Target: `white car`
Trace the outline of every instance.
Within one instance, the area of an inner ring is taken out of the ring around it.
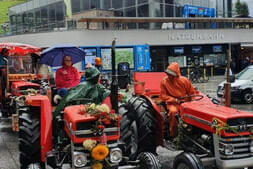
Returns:
[[[251,65],[242,70],[241,72],[235,75],[235,81],[231,83],[231,100],[238,100],[242,101],[246,103],[252,103],[253,101],[253,65]],[[218,97],[222,97],[224,93],[224,83],[227,81],[222,81],[218,86],[217,95]]]

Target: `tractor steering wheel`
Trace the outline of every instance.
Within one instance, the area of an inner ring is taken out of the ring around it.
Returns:
[[[182,103],[193,101],[198,101],[202,99],[203,99],[204,96],[202,95],[188,95],[190,96],[186,96],[178,98],[178,100]]]

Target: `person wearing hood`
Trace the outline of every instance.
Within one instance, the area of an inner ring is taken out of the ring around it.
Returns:
[[[98,104],[102,103],[105,99],[106,97],[110,95],[110,91],[106,89],[105,88],[102,84],[99,83],[100,79],[100,72],[97,68],[93,67],[90,68],[85,71],[85,81],[81,83],[77,86],[69,90],[67,94],[65,95],[57,106],[54,114],[54,118],[60,111],[63,111],[65,106],[67,106],[69,102],[73,101],[72,100],[85,98],[91,100],[89,101],[88,101],[84,99],[80,101],[80,104],[86,104],[87,102],[91,103],[90,102],[97,104]]]
[[[57,92],[62,98],[68,91],[68,90],[76,86],[80,83],[80,76],[77,69],[76,68],[72,66],[72,60],[71,56],[64,56],[62,62],[62,67],[58,69],[57,68],[55,82],[57,90]]]
[[[161,89],[160,93],[160,97],[166,104],[167,109],[169,114],[168,113],[169,125],[170,123],[169,129],[170,137],[174,138],[175,137],[177,136],[178,124],[177,120],[175,119],[175,115],[179,112],[179,108],[180,102],[179,98],[196,94],[196,91],[193,86],[189,79],[181,75],[179,66],[177,62],[172,62],[167,68],[164,72],[168,75],[167,76],[163,78],[160,84],[160,89]]]

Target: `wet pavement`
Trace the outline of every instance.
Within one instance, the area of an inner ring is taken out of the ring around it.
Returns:
[[[16,133],[12,132],[11,127],[11,123],[10,119],[0,119],[0,169],[17,169],[19,168],[19,164],[18,141],[18,133]],[[201,92],[209,95],[209,96],[217,98],[216,94],[217,86],[221,81],[225,80],[225,76],[214,76],[216,77],[211,77],[208,82],[209,83],[195,83],[194,86],[198,88]],[[179,152],[172,152],[164,148],[160,147],[157,148],[158,157],[160,161],[162,164],[162,168],[167,169],[171,168],[173,157]],[[234,107],[238,109],[253,112],[253,104],[232,104],[231,107]]]

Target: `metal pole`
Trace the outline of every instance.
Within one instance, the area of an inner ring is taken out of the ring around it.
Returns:
[[[231,44],[229,44],[229,49],[227,51],[227,65],[226,70],[227,68],[226,75],[226,83],[224,84],[225,90],[225,106],[230,107],[231,105],[231,93],[230,91],[231,87],[231,83],[229,81],[230,64],[231,58]]]
[[[115,113],[118,113],[118,82],[116,77],[115,60],[115,50],[116,38],[114,38],[114,40],[112,42],[111,54],[112,64],[112,74],[111,91],[111,103],[112,107],[115,111]]]

